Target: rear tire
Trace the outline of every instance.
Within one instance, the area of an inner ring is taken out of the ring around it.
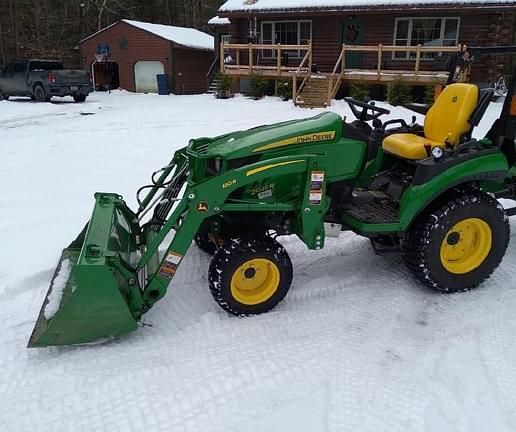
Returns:
[[[33,95],[36,101],[39,102],[49,102],[50,98],[46,93],[45,89],[40,85],[36,85],[33,91]]]
[[[490,276],[500,263],[506,251],[510,236],[510,229],[507,214],[501,205],[489,195],[478,190],[467,189],[462,191],[456,191],[447,197],[443,203],[425,214],[408,233],[404,252],[406,264],[416,278],[428,287],[444,293],[451,293],[472,289],[478,286]]]
[[[216,253],[210,265],[209,272],[209,285],[212,296],[222,309],[234,315],[243,316],[268,312],[281,302],[289,290],[292,280],[292,264],[286,251],[280,243],[268,237],[263,237],[252,239],[242,237],[228,240]]]
[[[86,101],[87,95],[83,94],[75,94],[77,95],[73,95],[73,98],[76,103],[81,103]]]
[[[5,94],[0,94],[0,100],[4,100],[8,101],[9,99],[9,95]]]

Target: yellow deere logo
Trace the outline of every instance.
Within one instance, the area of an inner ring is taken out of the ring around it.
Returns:
[[[204,202],[202,201],[197,203],[197,211],[201,213],[207,212],[209,210],[209,206],[207,202]]]
[[[327,131],[315,133],[292,137],[284,140],[268,144],[257,148],[252,151],[255,152],[281,147],[296,144],[300,144],[316,142],[325,141],[330,141],[335,139],[335,131]]]

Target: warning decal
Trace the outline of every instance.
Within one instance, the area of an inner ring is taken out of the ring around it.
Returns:
[[[161,268],[160,267],[159,276],[169,279],[173,278],[180,263],[183,256],[175,252],[169,252],[166,257]]]
[[[320,205],[322,201],[323,197],[323,192],[325,173],[324,171],[311,171],[311,183],[309,195],[309,205]]]

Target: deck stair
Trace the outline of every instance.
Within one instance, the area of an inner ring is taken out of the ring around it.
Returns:
[[[208,94],[215,94],[217,91],[218,80],[217,78],[213,78],[209,83],[207,91]]]
[[[323,108],[327,106],[330,80],[328,76],[320,74],[312,74],[305,84],[296,100],[296,104],[301,107],[310,108]]]

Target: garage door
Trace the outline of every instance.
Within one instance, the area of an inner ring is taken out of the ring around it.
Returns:
[[[164,67],[162,63],[158,61],[138,61],[134,67],[136,92],[147,93],[158,93],[158,87],[156,75],[164,73]]]

